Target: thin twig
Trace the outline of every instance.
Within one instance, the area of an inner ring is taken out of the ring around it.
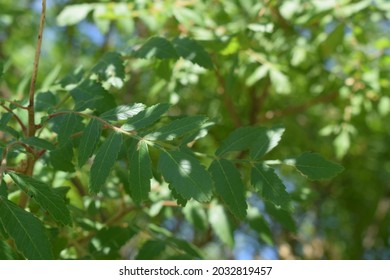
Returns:
[[[83,197],[87,194],[86,193],[84,189],[84,187],[80,180],[77,176],[75,176],[70,179],[72,183],[76,188],[80,196]]]
[[[2,180],[5,169],[6,171],[7,161],[7,156],[8,150],[7,148],[3,150],[1,163],[0,166],[0,181]]]
[[[103,119],[96,116],[83,113],[74,111],[62,111],[64,112],[59,112],[49,115],[47,121],[55,117],[68,114],[75,114],[86,118],[95,119],[102,123],[104,126],[109,128],[115,131],[129,136],[134,137],[140,140],[141,138],[137,136],[134,132],[130,131],[131,132],[122,129],[119,127],[117,127],[108,122]]]
[[[260,120],[261,122],[266,121],[271,119],[280,118],[286,116],[300,113],[308,109],[309,108],[318,104],[331,102],[333,100],[338,97],[338,92],[336,92],[326,95],[322,95],[312,99],[305,103],[294,106],[291,106],[280,110],[270,111],[266,112],[265,114],[261,116]]]
[[[36,130],[34,117],[35,113],[34,105],[35,87],[37,78],[40,55],[42,42],[44,25],[45,20],[46,8],[46,0],[42,0],[42,9],[38,34],[38,39],[35,52],[34,62],[32,76],[30,86],[29,94],[28,117],[28,136],[34,136]]]
[[[1,103],[7,102],[19,108],[26,110],[29,108],[27,107],[22,105],[14,101],[10,100],[6,97],[2,97],[2,99],[3,99]],[[0,90],[0,92],[2,96],[6,96],[6,94],[2,93],[4,92]]]
[[[221,74],[217,67],[215,67],[215,73],[219,84],[219,88],[218,90],[220,95],[222,95],[224,103],[229,113],[235,127],[240,127],[241,125],[241,120],[238,114],[234,103],[230,96],[227,94],[226,89],[225,80],[223,76]]]
[[[251,108],[249,116],[249,121],[251,125],[253,125],[257,124],[257,120],[259,115],[263,108],[265,102],[269,94],[269,90],[270,82],[268,78],[263,86],[263,90],[260,96],[258,94],[255,86],[251,88],[250,92],[251,98]]]
[[[22,130],[25,134],[27,129],[26,127],[21,120],[11,109],[4,105],[0,105],[3,108],[8,112],[12,114],[15,119],[19,124],[22,129]]]

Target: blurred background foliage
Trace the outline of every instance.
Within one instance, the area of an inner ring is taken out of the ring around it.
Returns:
[[[205,139],[196,144],[204,151],[212,153],[224,137],[236,127],[251,125],[269,126],[282,123],[287,129],[277,150],[270,152],[269,159],[284,158],[308,150],[317,152],[345,166],[343,173],[331,180],[316,182],[307,181],[285,169],[277,169],[294,201],[295,209],[292,219],[275,210],[273,216],[260,211],[268,206],[257,200],[260,210],[251,209],[246,221],[234,220],[217,207],[208,217],[202,207],[193,201],[183,209],[162,204],[160,200],[164,194],[151,194],[151,207],[129,211],[127,215],[112,218],[112,222],[136,219],[139,226],[153,224],[162,226],[150,229],[149,234],[163,234],[168,238],[163,242],[138,233],[129,244],[125,242],[136,232],[123,232],[114,226],[94,236],[88,244],[95,257],[116,258],[119,253],[112,248],[122,248],[121,256],[125,258],[168,258],[181,243],[176,237],[183,238],[198,247],[205,258],[326,259],[390,259],[390,2],[383,0],[325,0],[287,0],[234,0],[230,1],[172,0],[97,1],[49,0],[38,81],[40,91],[52,90],[60,99],[59,80],[69,73],[90,68],[109,50],[129,54],[153,35],[169,39],[184,36],[196,39],[212,57],[213,67],[206,69],[185,60],[129,58],[126,62],[127,82],[122,85],[111,86],[119,104],[141,102],[150,105],[161,102],[175,103],[173,114],[200,114],[209,116],[216,124]],[[26,94],[31,73],[40,11],[40,1],[21,1],[2,0],[0,4],[0,58],[4,61],[5,77],[0,82],[1,97],[21,100]],[[95,226],[101,209],[114,214],[116,205],[70,193],[71,204],[88,211],[88,220],[72,234],[83,236],[86,229]],[[59,171],[53,184],[77,188],[77,183]],[[62,238],[57,239],[59,251],[64,247]],[[74,251],[68,250],[68,257],[74,256]]]

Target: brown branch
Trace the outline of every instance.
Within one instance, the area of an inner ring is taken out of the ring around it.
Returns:
[[[139,208],[140,207],[134,206],[136,205],[132,205],[127,207],[125,206],[119,211],[109,219],[105,221],[105,224],[108,225],[113,225],[120,221],[121,219],[131,212]]]
[[[28,109],[27,107],[20,104],[14,101],[10,100],[9,100],[13,94],[9,88],[5,85],[0,87],[0,94],[3,99],[3,101],[1,103],[7,102],[14,105],[15,106],[19,108],[27,110]]]
[[[215,72],[217,79],[219,85],[218,92],[222,97],[225,105],[229,113],[233,123],[235,127],[240,127],[242,123],[238,114],[235,106],[231,97],[227,94],[226,90],[225,81],[224,77],[222,76],[218,68],[219,67],[215,67]]]
[[[70,179],[72,183],[76,188],[78,192],[81,197],[84,197],[86,194],[84,187],[80,180],[77,176],[75,176]]]
[[[42,0],[42,10],[40,19],[40,23],[38,33],[38,38],[35,53],[33,68],[32,76],[30,85],[29,96],[29,103],[27,107],[28,113],[28,125],[26,133],[28,137],[34,136],[36,131],[35,118],[34,120],[35,114],[34,100],[35,94],[35,87],[37,78],[39,62],[41,49],[44,24],[45,20],[46,8],[46,0]],[[32,153],[28,155],[26,163],[26,167],[23,173],[29,176],[33,175],[34,168],[37,158],[34,150],[32,150]],[[26,208],[28,201],[28,197],[26,193],[22,192],[19,199],[19,206],[22,208]]]
[[[46,7],[46,0],[42,0],[42,9],[38,34],[38,39],[35,52],[34,62],[32,76],[30,86],[29,94],[28,117],[28,133],[27,133],[29,137],[34,136],[36,130],[34,117],[35,113],[34,104],[35,88],[37,77],[39,63],[42,41],[43,35],[43,31],[45,19]]]
[[[266,112],[263,116],[260,117],[260,121],[264,122],[272,119],[279,118],[300,113],[304,111],[313,106],[323,103],[328,103],[337,98],[339,93],[337,92],[333,92],[333,93],[326,95],[322,95],[312,99],[305,103],[293,106],[288,107],[280,110],[270,111]]]
[[[8,150],[7,148],[3,150],[1,162],[0,167],[0,182],[3,178],[3,176],[5,169],[6,171],[7,161],[7,156]]]
[[[259,114],[263,108],[265,101],[269,95],[269,89],[270,83],[269,79],[267,79],[264,85],[261,95],[258,95],[257,91],[255,86],[251,88],[250,92],[251,98],[251,108],[249,116],[249,121],[251,125],[257,124],[257,121]]]
[[[269,7],[271,14],[271,15],[280,26],[286,33],[292,33],[294,32],[294,28],[292,26],[282,15],[277,7],[270,5]]]

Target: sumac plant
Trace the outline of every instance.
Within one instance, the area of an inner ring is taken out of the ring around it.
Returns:
[[[36,91],[36,84],[45,17],[45,2],[44,0],[29,92],[21,99],[1,98],[0,136],[1,140],[0,195],[0,259],[111,259],[130,258],[145,259],[152,258],[205,259],[201,246],[216,237],[229,246],[233,245],[233,230],[246,222],[257,231],[268,232],[264,213],[283,223],[289,223],[294,205],[277,168],[282,165],[291,166],[310,180],[328,179],[342,171],[342,167],[313,152],[307,152],[284,159],[265,160],[264,156],[277,147],[285,129],[282,125],[264,127],[255,125],[239,127],[227,134],[213,153],[202,151],[197,144],[207,138],[217,121],[202,115],[178,115],[171,111],[174,105],[165,102],[154,104],[116,104],[116,88],[128,80],[127,63],[142,59],[153,59],[172,62],[189,61],[209,71],[216,68],[209,54],[200,43],[189,37],[166,38],[154,36],[150,38],[129,53],[107,52],[90,70],[73,72],[58,80],[55,89],[48,91]],[[177,224],[186,218],[188,228],[194,228],[194,236],[173,234],[172,224]],[[1,66],[2,79],[7,79],[8,72]]]

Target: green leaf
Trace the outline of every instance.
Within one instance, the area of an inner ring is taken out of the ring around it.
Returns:
[[[339,24],[333,31],[329,33],[325,40],[321,43],[319,47],[321,52],[324,57],[326,57],[330,55],[335,51],[337,47],[339,47],[342,42],[344,38],[344,24]]]
[[[92,11],[94,7],[94,5],[90,4],[77,4],[75,5],[69,5],[64,8],[57,17],[57,24],[60,26],[73,25],[78,23],[84,19],[86,18],[90,11]]]
[[[244,150],[249,148],[252,144],[263,132],[265,128],[255,127],[242,127],[235,130],[223,141],[220,146],[215,153],[217,156],[221,156],[228,152],[233,151],[239,151]]]
[[[173,70],[174,65],[173,65],[172,61],[168,60],[159,60],[155,65],[155,71],[157,76],[169,82],[172,76]]]
[[[212,193],[212,180],[210,175],[200,163],[197,159],[186,153],[179,151],[173,151],[169,152],[165,151],[160,153],[158,167],[164,177],[165,181],[169,183],[181,196],[187,200],[193,198],[200,202],[206,202],[210,200]]]
[[[334,139],[333,144],[334,145],[337,159],[340,159],[344,157],[347,153],[351,145],[351,139],[350,134],[347,129],[342,129],[339,135]]]
[[[134,56],[138,58],[145,58],[149,59],[153,57],[160,59],[177,59],[180,57],[179,56],[172,44],[166,39],[162,37],[151,37],[144,43],[140,49],[134,52]]]
[[[288,212],[270,203],[266,203],[266,210],[268,214],[269,214],[284,227],[288,230],[292,232],[296,232],[297,228],[294,220],[290,212]]]
[[[8,194],[8,191],[6,182],[2,179],[0,185],[0,196],[1,196],[5,198],[7,198]]]
[[[248,211],[248,218],[249,226],[256,231],[260,239],[269,245],[273,245],[273,239],[272,234],[270,228],[268,224],[257,209],[253,207],[251,207]]]
[[[308,177],[310,180],[314,180],[329,179],[335,176],[340,173],[345,169],[340,165],[335,163],[327,160],[320,155],[315,153],[306,152],[301,155],[295,159],[290,159],[285,161],[286,164],[291,165],[297,168],[303,175]]]
[[[54,150],[56,147],[50,142],[46,140],[34,136],[26,139],[22,139],[22,142],[28,145],[39,148],[47,150]]]
[[[185,207],[188,201],[189,200],[185,198],[180,194],[178,193],[174,187],[171,184],[167,186],[171,192],[172,197],[176,200],[177,204],[183,207]]]
[[[35,111],[40,112],[46,112],[54,107],[57,103],[57,99],[55,95],[51,92],[41,92],[36,95],[35,104]]]
[[[13,114],[9,112],[5,113],[2,113],[0,121],[0,125],[2,125],[6,126],[11,119],[13,118]]]
[[[90,171],[90,183],[89,187],[91,192],[96,193],[100,191],[107,178],[109,174],[111,169],[114,165],[122,145],[122,135],[118,133],[113,132],[106,140],[98,150]]]
[[[97,74],[99,78],[103,80],[107,80],[111,78],[116,77],[122,80],[125,78],[125,71],[122,57],[119,53],[115,52],[107,52],[92,69],[92,72]]]
[[[13,128],[9,126],[0,124],[0,131],[3,131],[11,135],[15,138],[18,139],[20,137],[20,133]]]
[[[181,250],[185,252],[191,256],[196,258],[198,259],[202,259],[203,257],[201,251],[194,245],[190,243],[185,240],[173,237],[168,237],[167,240],[170,244],[173,244],[176,248]]]
[[[18,207],[18,206],[1,196],[0,197],[0,222],[9,236],[13,239],[18,250],[28,259],[36,259],[47,260],[53,258],[49,241],[42,222],[30,213]]]
[[[85,164],[88,159],[93,153],[95,150],[97,144],[98,144],[102,129],[102,125],[97,119],[93,118],[94,119],[91,119],[89,123],[84,130],[80,140],[78,158],[78,166],[81,167]]]
[[[75,168],[72,162],[73,158],[73,146],[71,141],[69,141],[69,142],[55,150],[51,151],[49,156],[49,160],[52,166],[57,170],[59,170],[69,172],[74,172]]]
[[[163,140],[170,141],[175,139],[187,133],[192,133],[202,128],[202,126],[207,119],[206,117],[198,116],[191,116],[175,120],[168,124],[160,128],[155,130],[151,133],[146,135],[144,138],[150,140]]]
[[[128,131],[137,130],[148,126],[151,125],[160,119],[163,114],[167,112],[170,106],[169,104],[165,103],[160,103],[162,104],[157,104],[147,108],[128,120],[121,128]]]
[[[16,259],[13,257],[15,257],[10,246],[7,242],[0,239],[0,260],[9,260]]]
[[[194,26],[194,23],[201,26],[203,23],[204,25],[204,19],[203,15],[195,10],[188,7],[176,6],[172,11],[174,16],[178,22],[182,24],[187,28],[191,26]]]
[[[271,128],[263,128],[259,131],[259,135],[257,139],[255,140],[251,146],[250,151],[250,156],[254,159],[258,159],[262,157],[276,147],[281,139],[282,136],[285,130],[285,128],[279,125]]]
[[[211,226],[213,230],[222,242],[229,246],[231,248],[233,248],[234,244],[234,237],[233,228],[230,220],[226,213],[221,205],[213,205],[209,210],[209,221]]]
[[[269,72],[270,74],[270,79],[274,88],[275,88],[275,91],[280,94],[287,94],[291,93],[291,84],[288,76],[281,71],[277,70],[279,69],[271,68]]]
[[[268,73],[270,68],[269,67],[267,64],[262,64],[246,79],[246,85],[249,87],[253,86],[255,84],[260,80],[264,78]]]
[[[236,167],[230,162],[226,160],[223,159],[219,160],[214,160],[210,166],[209,170],[212,176],[217,194],[220,196],[229,209],[237,218],[242,219],[246,218],[246,213],[247,205],[245,197],[245,188],[242,182],[240,174]]]
[[[69,225],[72,223],[69,210],[66,206],[64,199],[59,195],[50,187],[44,183],[26,175],[12,172],[7,173],[19,187],[31,197],[35,199],[38,204],[45,210],[58,222],[64,225]]]
[[[164,251],[166,247],[166,241],[158,240],[147,240],[142,246],[139,251],[135,259],[138,260],[154,260],[159,258],[159,257]]]
[[[128,155],[129,165],[129,182],[130,194],[135,203],[139,204],[143,201],[147,200],[150,189],[150,180],[153,176],[151,166],[151,162],[150,158],[147,144],[142,140],[138,142],[133,141],[133,145],[130,146]]]
[[[179,55],[183,58],[189,60],[194,63],[198,64],[200,66],[208,69],[212,69],[213,68],[213,64],[211,59],[209,55],[204,49],[197,41],[187,38],[175,38],[172,42],[174,47]]]
[[[251,182],[254,187],[258,190],[264,199],[288,211],[291,210],[290,200],[290,196],[286,191],[285,187],[283,183],[280,179],[275,173],[274,169],[271,168],[265,164],[260,163],[253,166],[251,176]]]
[[[78,126],[78,122],[81,122],[80,117],[75,114],[71,112],[70,111],[69,113],[55,118],[61,118],[61,123],[59,129],[57,138],[60,145],[61,146],[62,146],[71,140],[71,136],[75,133]]]
[[[183,212],[187,220],[197,229],[204,231],[208,228],[208,223],[207,214],[202,204],[199,203],[195,201],[192,200],[188,202],[188,204],[183,208]]]
[[[82,111],[86,109],[96,110],[99,112],[104,112],[110,110],[116,106],[115,102],[114,97],[105,90],[97,81],[85,80],[80,84],[76,87],[70,91],[70,94],[74,100],[75,104],[74,110],[78,111]]]
[[[68,89],[72,89],[83,79],[85,72],[83,68],[83,67],[80,66],[77,68],[72,72],[68,72],[68,74],[63,78],[59,81],[60,84],[63,88]]]
[[[140,103],[134,103],[136,104],[128,105],[121,105],[104,113],[100,115],[100,118],[110,121],[126,120],[134,116],[139,113],[145,109],[145,105]]]
[[[204,137],[208,134],[208,130],[211,126],[215,125],[215,122],[211,121],[207,121],[209,122],[205,122],[199,126],[201,127],[192,133],[187,136],[186,136],[181,140],[181,144],[184,145]]]
[[[95,259],[105,259],[103,260],[112,259],[121,259],[120,249],[134,236],[135,232],[131,227],[126,227],[110,226],[112,227],[105,227],[97,231],[96,235],[91,239],[89,249]]]

